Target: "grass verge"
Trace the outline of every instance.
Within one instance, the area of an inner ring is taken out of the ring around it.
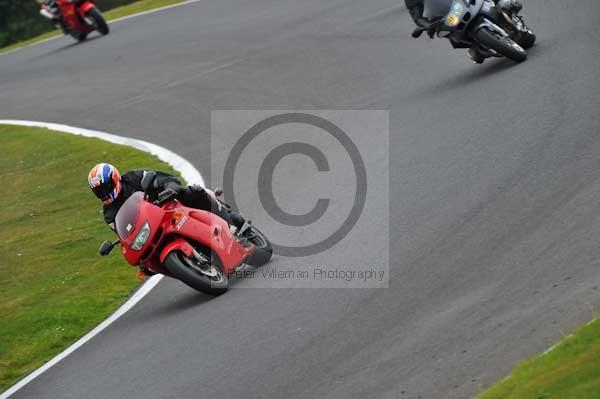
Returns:
[[[478,399],[600,399],[600,318],[591,323],[579,328],[571,335],[563,339],[553,350],[520,363],[511,373],[508,377],[477,396]]]
[[[104,16],[109,22],[115,19],[155,9],[183,2],[186,0],[141,0],[134,3],[112,9],[103,13]],[[63,35],[62,31],[57,29],[32,38],[9,45],[0,49],[0,54],[33,44],[50,38]]]
[[[117,165],[121,171],[136,168],[155,168],[174,173],[171,168],[152,156],[130,148],[93,139],[52,132],[46,129],[0,125],[0,138],[2,142],[2,156],[0,160],[0,178],[3,188],[0,200],[0,312],[2,319],[0,326],[0,392],[4,391],[25,375],[33,371],[89,331],[116,309],[139,283],[135,276],[136,269],[127,265],[118,252],[104,259],[96,253],[101,240],[114,238],[114,234],[104,225],[100,203],[87,187],[87,173],[94,164],[104,161]]]

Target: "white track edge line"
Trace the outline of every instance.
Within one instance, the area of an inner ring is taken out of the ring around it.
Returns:
[[[137,13],[115,19],[107,21],[109,25],[118,22],[133,18],[158,12],[173,8],[190,4],[198,2],[203,0],[188,0],[180,3],[177,3]],[[26,48],[38,45],[52,41],[63,37],[65,36],[57,32],[57,35],[48,38],[43,40],[25,45],[5,52],[1,52],[0,55],[1,56],[7,55]]]
[[[145,141],[119,136],[113,134],[65,125],[53,123],[17,120],[0,120],[0,125],[13,125],[45,128],[57,131],[81,136],[98,138],[113,143],[129,146],[156,156],[161,160],[167,163],[180,172],[183,178],[190,184],[199,184],[204,186],[204,181],[201,175],[188,161],[169,150],[160,146]],[[142,299],[159,283],[163,276],[157,275],[150,278],[122,305],[106,319],[62,352],[0,394],[0,399],[7,399],[36,378],[68,356],[112,324],[137,304]]]
[[[118,22],[137,17],[162,11],[169,9],[178,7],[198,2],[204,0],[189,0],[169,5],[153,9],[147,11],[143,11],[138,13],[125,16],[108,21],[109,25],[110,24]]]

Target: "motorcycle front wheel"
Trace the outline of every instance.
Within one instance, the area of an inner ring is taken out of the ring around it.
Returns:
[[[485,47],[495,51],[499,54],[516,62],[524,62],[527,58],[527,53],[518,43],[507,37],[503,37],[485,28],[481,28],[476,32],[475,36],[478,42],[479,42]]]
[[[226,292],[228,288],[228,277],[222,270],[222,268],[216,265],[199,265],[195,259],[187,257],[185,254],[179,251],[172,251],[165,260],[164,266],[173,276],[185,284],[199,291],[215,296],[220,295]]]
[[[71,32],[70,34],[73,38],[79,42],[81,42],[85,41],[87,37],[87,33],[77,32]]]
[[[98,9],[94,8],[93,8],[89,10],[88,15],[94,22],[94,24],[99,33],[103,35],[107,35],[109,32],[109,27],[104,18]]]

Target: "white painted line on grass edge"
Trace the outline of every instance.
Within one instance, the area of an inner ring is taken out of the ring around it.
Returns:
[[[108,133],[54,123],[32,121],[16,120],[6,120],[0,119],[0,124],[16,125],[20,126],[39,127],[66,133],[88,137],[98,138],[113,143],[129,146],[156,156],[161,160],[167,163],[180,172],[182,176],[188,184],[199,184],[204,188],[205,184],[201,175],[191,163],[173,152],[161,146],[141,140],[124,137]]]
[[[137,17],[162,11],[173,8],[190,4],[198,2],[204,0],[188,0],[183,2],[165,6],[134,14],[122,17],[108,21],[110,24]]]
[[[0,125],[13,125],[45,128],[61,132],[88,137],[98,138],[113,143],[129,146],[156,156],[176,169],[189,184],[198,184],[204,187],[204,181],[201,175],[188,161],[169,150],[160,146],[145,141],[119,136],[112,134],[65,125],[53,123],[17,120],[0,120]],[[132,308],[158,284],[164,275],[155,275],[147,280],[129,299],[110,316],[92,330],[48,362],[16,383],[6,391],[0,394],[0,399],[7,399],[12,395],[49,369],[71,354],[113,323]]]
[[[7,399],[12,395],[36,378],[55,365],[68,356],[114,322],[129,310],[156,286],[163,276],[161,275],[156,275],[147,280],[126,303],[121,306],[118,310],[96,327],[69,347],[36,370],[22,379],[6,391],[0,395],[0,399]]]

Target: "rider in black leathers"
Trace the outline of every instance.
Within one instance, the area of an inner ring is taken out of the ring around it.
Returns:
[[[167,196],[171,194],[176,198],[184,205],[190,207],[209,211],[218,215],[238,228],[242,226],[244,222],[244,218],[238,213],[226,208],[217,201],[203,188],[199,186],[182,186],[180,181],[176,177],[166,173],[158,171],[154,171],[157,175],[158,196]],[[113,227],[115,216],[122,205],[134,192],[143,191],[141,184],[142,179],[147,170],[133,170],[124,173],[121,177],[121,191],[117,198],[111,203],[103,205],[104,220],[109,226]]]
[[[405,0],[405,4],[413,20],[419,27],[423,28],[428,26],[432,23],[428,19],[423,17],[424,7],[424,0]],[[472,47],[468,51],[470,58],[476,63],[482,63],[485,57],[479,53],[476,49]],[[518,10],[522,9],[522,5],[519,0],[510,0],[511,6]],[[492,0],[497,4],[502,1],[507,1],[505,0]],[[435,33],[432,29],[429,33],[431,37]]]
[[[423,17],[424,5],[424,0],[405,0],[406,6],[414,22],[420,27],[424,27],[430,24],[430,21]],[[520,1],[516,0],[512,0],[511,2],[513,6],[519,11],[522,7]],[[493,0],[496,4],[503,0]]]
[[[88,183],[92,191],[103,203],[103,210],[104,220],[111,229],[115,230],[115,218],[120,208],[129,197],[136,192],[144,191],[141,183],[144,176],[149,172],[156,172],[155,183],[148,194],[154,198],[175,198],[186,206],[209,211],[219,216],[238,229],[242,227],[246,221],[239,213],[234,211],[229,207],[216,200],[213,193],[199,186],[183,186],[177,177],[164,172],[139,169],[126,172],[121,175],[115,167],[109,164],[101,163],[92,168],[88,176]],[[145,268],[141,267],[137,277],[145,275],[153,275],[154,273]]]
[[[56,27],[60,27],[65,35],[69,33],[68,29],[63,20],[59,7],[55,0],[43,0],[42,3],[45,7],[40,10],[41,15],[47,18],[53,22]]]

